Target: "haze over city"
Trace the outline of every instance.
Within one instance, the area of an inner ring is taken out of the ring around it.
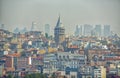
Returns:
[[[0,78],[120,78],[120,15],[119,17],[120,11],[120,0],[0,0]]]
[[[33,21],[37,22],[36,23],[37,28],[41,31],[44,31],[44,25],[49,23],[53,30],[55,26],[59,15],[60,13],[62,23],[65,27],[67,35],[69,32],[70,34],[74,32],[75,30],[75,26],[78,25],[90,24],[94,26],[95,25],[97,24],[106,25],[106,24],[111,25],[111,29],[116,33],[120,34],[119,30],[120,28],[120,15],[119,17],[120,11],[120,0],[0,0],[0,24],[5,24],[5,28],[12,30],[17,27],[21,28],[22,27],[27,27],[28,29],[28,31],[31,27]]]

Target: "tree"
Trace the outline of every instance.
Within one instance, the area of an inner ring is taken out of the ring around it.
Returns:
[[[45,74],[39,73],[34,73],[30,74],[26,74],[24,78],[47,78]]]
[[[54,78],[56,78],[56,74],[54,72],[51,77]]]
[[[40,73],[35,73],[35,78],[40,78]]]
[[[12,78],[14,77],[10,74],[6,77],[8,78]]]
[[[27,73],[24,78],[30,78],[30,77]]]

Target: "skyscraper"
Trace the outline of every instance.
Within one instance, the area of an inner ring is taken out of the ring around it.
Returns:
[[[4,23],[3,25],[2,23],[0,29],[5,29]]]
[[[60,16],[59,16],[56,26],[54,30],[54,37],[56,44],[57,45],[61,44],[65,39],[65,27],[64,29],[62,22],[61,24]]]
[[[97,36],[101,36],[101,25],[96,25],[95,28],[95,32]]]
[[[76,28],[75,32],[75,36],[83,35],[82,34],[82,26],[77,25]]]
[[[20,32],[18,27],[17,26],[14,30],[14,33],[19,33]]]
[[[93,28],[94,27],[88,24],[85,24],[84,27],[84,35],[87,36],[91,36],[91,32]]]
[[[39,31],[39,29],[36,22],[32,22],[31,31]]]
[[[32,22],[31,31],[35,30],[34,29],[34,22]]]
[[[103,29],[104,35],[105,36],[110,36],[110,25],[104,25],[104,31]]]
[[[49,24],[45,24],[45,33],[49,35],[47,36],[50,36],[50,25]]]

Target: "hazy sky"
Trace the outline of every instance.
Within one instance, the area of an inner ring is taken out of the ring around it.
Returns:
[[[7,29],[13,30],[16,27],[25,27],[25,26],[30,29],[32,21],[35,21],[38,29],[43,31],[45,23],[46,24],[50,24],[53,30],[55,26],[58,18],[59,12],[61,16],[61,20],[66,29],[66,33],[73,33],[76,25],[91,24],[91,25],[100,24],[102,25],[107,24],[111,25],[113,31],[120,34],[120,0],[0,0],[0,23],[4,23]]]

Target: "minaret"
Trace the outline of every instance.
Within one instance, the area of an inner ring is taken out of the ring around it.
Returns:
[[[31,31],[35,30],[34,29],[34,22],[32,22]]]
[[[54,37],[56,44],[57,45],[61,44],[65,39],[65,29],[61,22],[60,17],[60,16],[59,14],[58,20],[56,26],[54,30]]]

